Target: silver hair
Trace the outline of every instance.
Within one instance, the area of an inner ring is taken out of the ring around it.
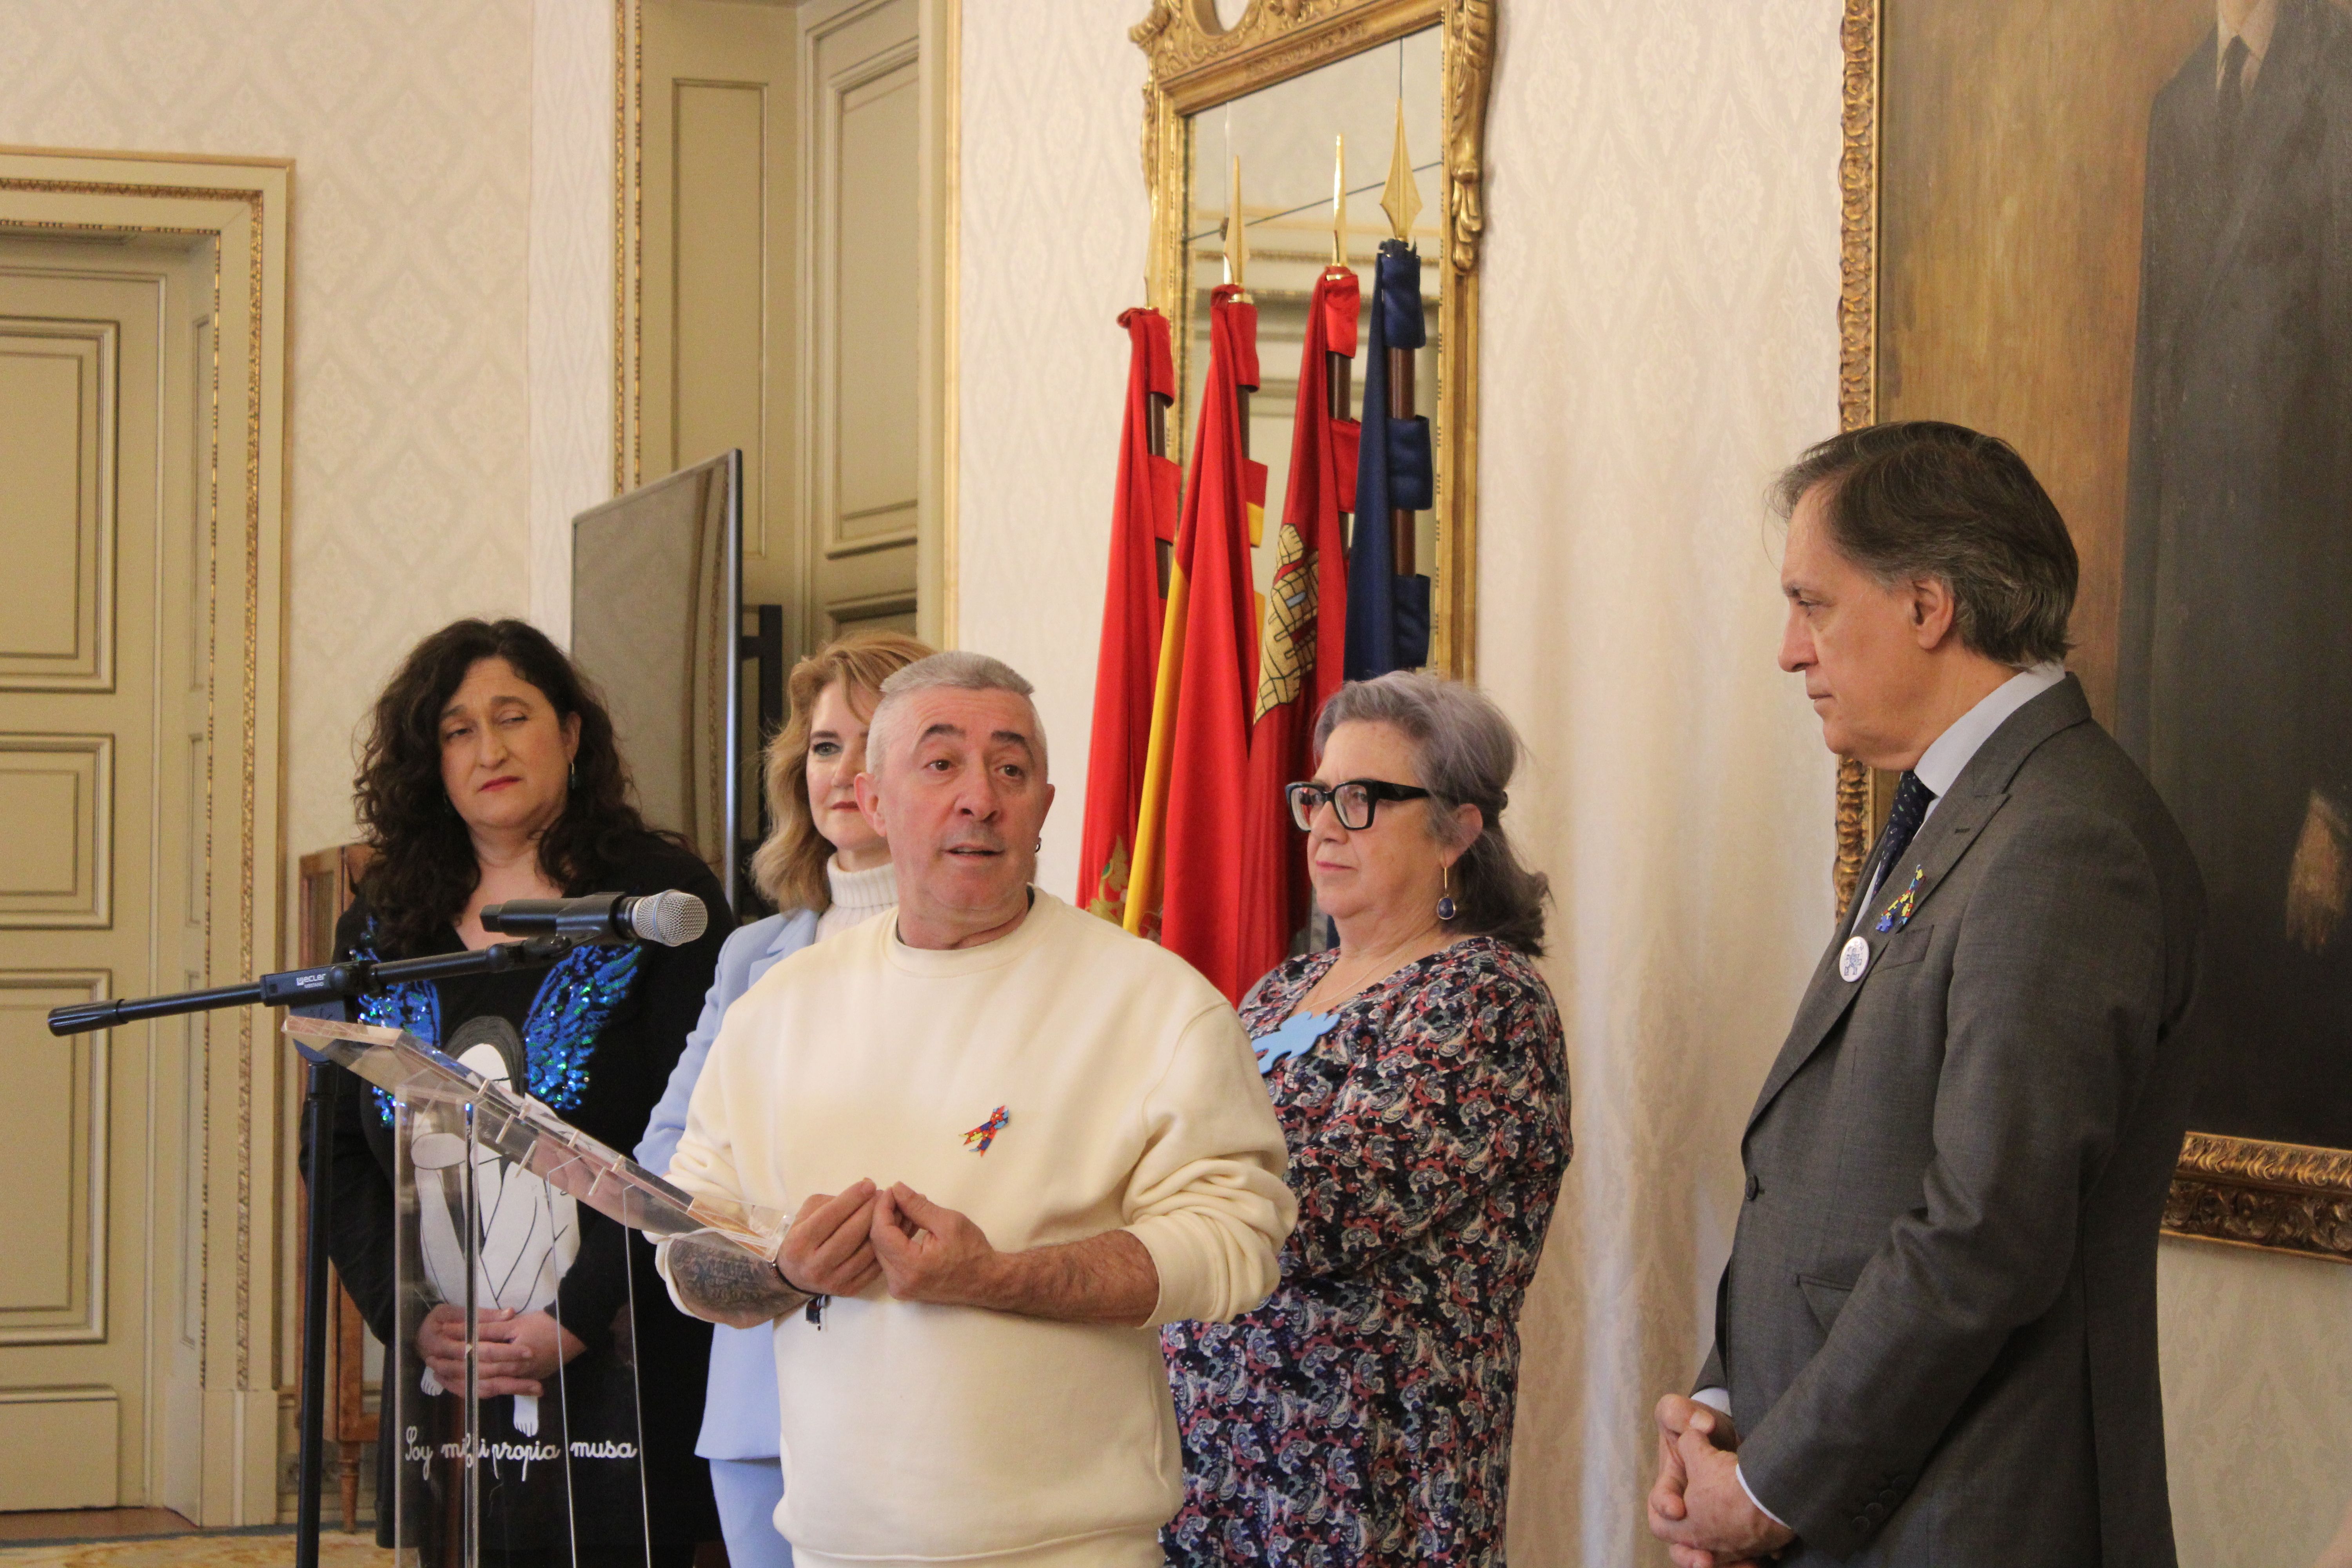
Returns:
[[[951,650],[930,655],[899,668],[883,681],[878,700],[867,723],[866,772],[877,775],[890,742],[886,731],[898,710],[916,692],[942,689],[1008,692],[1028,702],[1034,718],[1034,684],[1003,662],[985,654],[968,650]],[[1045,737],[1041,719],[1034,726],[1039,776],[1047,776]]]
[[[1523,743],[1495,701],[1469,686],[1414,671],[1395,671],[1370,680],[1347,683],[1326,703],[1318,719],[1313,741],[1318,759],[1332,731],[1343,722],[1379,722],[1402,732],[1414,750],[1419,785],[1431,791],[1426,820],[1433,839],[1459,843],[1454,813],[1464,804],[1477,806],[1484,825],[1455,862],[1455,898],[1464,929],[1487,934],[1530,956],[1540,956],[1549,881],[1520,862],[1501,822]]]

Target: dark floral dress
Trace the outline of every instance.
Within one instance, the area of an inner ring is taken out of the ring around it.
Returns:
[[[1417,1563],[1501,1568],[1519,1346],[1516,1326],[1570,1152],[1569,1079],[1560,1023],[1547,986],[1526,957],[1487,937],[1473,937],[1408,966],[1347,1002],[1313,1047],[1273,1065],[1267,1082],[1286,1135],[1300,1217],[1281,1255],[1282,1282],[1264,1307],[1228,1324],[1180,1322],[1162,1329],[1187,1471],[1186,1500],[1161,1537],[1171,1564],[1277,1564],[1284,1568]],[[1290,960],[1259,981],[1241,1014],[1254,1037],[1277,1027],[1337,957],[1328,952]]]

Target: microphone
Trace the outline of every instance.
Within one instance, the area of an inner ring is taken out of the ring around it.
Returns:
[[[709,928],[709,911],[702,899],[684,891],[667,890],[642,897],[604,892],[575,899],[511,900],[482,909],[479,918],[485,930],[509,934],[551,934],[583,937],[593,942],[647,942],[672,947],[692,942]]]

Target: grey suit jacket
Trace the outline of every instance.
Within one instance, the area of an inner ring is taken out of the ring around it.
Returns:
[[[1716,1347],[1701,1380],[1729,1388],[1745,1478],[1758,1498],[1800,1533],[1799,1563],[2169,1567],[2173,1563],[2156,1342],[2158,1224],[2186,1122],[2195,1054],[2181,1028],[2192,998],[2203,893],[2184,839],[2142,774],[2091,715],[2072,677],[2018,710],[1982,745],[1855,924],[1872,956],[1859,982],[1843,981],[1833,939],[1759,1097],[1743,1141],[1747,1198],[1718,1295]],[[1919,871],[1915,910],[1899,931],[1876,928]]]

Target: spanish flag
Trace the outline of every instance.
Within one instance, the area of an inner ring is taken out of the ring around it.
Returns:
[[[1236,906],[1238,961],[1244,988],[1287,956],[1295,935],[1309,918],[1311,892],[1299,837],[1291,824],[1283,788],[1313,772],[1312,732],[1317,714],[1342,682],[1348,612],[1348,564],[1342,515],[1354,509],[1360,425],[1334,410],[1329,355],[1354,356],[1360,301],[1359,279],[1350,269],[1333,266],[1318,279],[1308,310],[1293,426],[1293,442],[1275,571],[1266,597],[1244,808],[1236,825],[1242,838],[1242,891]]]
[[[1246,808],[1248,749],[1258,662],[1250,547],[1262,524],[1266,469],[1247,458],[1240,394],[1258,384],[1255,310],[1237,286],[1222,285],[1213,292],[1211,353],[1191,474],[1171,574],[1126,929],[1158,936],[1163,945],[1185,957],[1233,1001],[1257,974],[1242,974],[1233,905],[1240,891],[1240,822]]]
[[[1160,544],[1176,541],[1182,479],[1177,463],[1152,450],[1153,398],[1171,401],[1175,392],[1168,323],[1158,310],[1135,308],[1118,317],[1130,340],[1130,363],[1112,521],[1108,571],[1096,684],[1077,903],[1116,924],[1125,919],[1163,627],[1158,555]]]

